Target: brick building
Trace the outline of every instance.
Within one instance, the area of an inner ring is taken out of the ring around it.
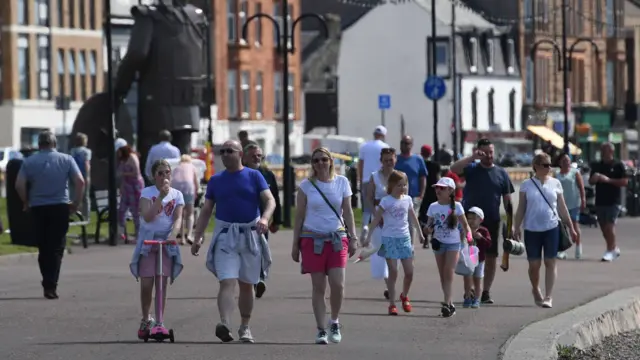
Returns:
[[[90,0],[5,0],[0,2],[1,37],[0,42],[1,55],[0,72],[1,76],[0,109],[0,146],[20,147],[33,145],[39,131],[50,128],[60,135],[70,132],[77,111],[84,100],[103,87],[104,80],[101,74],[103,60],[102,17],[102,2]],[[70,97],[71,109],[64,112],[55,110],[55,98],[61,95]],[[59,138],[64,143],[64,135]]]

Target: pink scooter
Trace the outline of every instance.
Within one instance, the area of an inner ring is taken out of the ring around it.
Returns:
[[[143,338],[144,342],[148,342],[149,339],[153,339],[157,342],[162,342],[166,339],[169,339],[172,344],[175,341],[173,329],[168,329],[163,326],[163,314],[164,306],[163,302],[165,289],[163,287],[163,274],[162,272],[163,266],[162,262],[163,258],[163,247],[167,245],[176,245],[176,241],[149,240],[144,240],[145,245],[158,245],[157,260],[157,272],[155,278],[155,301],[156,325],[147,331]]]

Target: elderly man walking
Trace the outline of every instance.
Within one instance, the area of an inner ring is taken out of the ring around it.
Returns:
[[[18,174],[15,187],[19,196],[23,203],[24,210],[32,213],[39,252],[38,261],[42,277],[42,286],[44,290],[44,297],[48,299],[58,299],[57,289],[63,255],[66,245],[66,236],[69,224],[69,213],[75,213],[82,202],[84,191],[84,179],[74,159],[69,155],[56,152],[56,139],[53,133],[49,131],[45,131],[39,134],[38,140],[39,152],[25,159]],[[68,185],[69,181],[74,185],[73,203],[69,201]]]
[[[375,128],[373,134],[374,139],[366,142],[359,148],[358,173],[358,177],[360,181],[360,187],[363,211],[363,230],[362,239],[366,239],[367,226],[372,219],[373,211],[370,204],[365,199],[368,193],[369,182],[371,178],[372,173],[379,170],[381,166],[380,158],[382,149],[391,147],[384,141],[388,130],[384,126],[380,125]]]
[[[420,208],[426,189],[428,172],[423,158],[419,155],[412,153],[413,141],[411,136],[406,135],[402,137],[400,147],[402,153],[398,157],[395,169],[403,172],[406,174],[408,181],[408,195],[413,199],[414,211],[418,212]],[[412,229],[411,234],[412,238],[415,239],[417,234]]]
[[[254,286],[260,282],[261,272],[267,273],[271,263],[270,251],[264,235],[268,230],[268,223],[275,209],[275,200],[265,179],[260,172],[242,165],[243,151],[239,142],[231,140],[223,144],[220,151],[225,170],[212,176],[207,186],[204,204],[196,227],[192,249],[192,254],[197,256],[203,241],[204,231],[211,217],[214,205],[217,205],[214,234],[208,251],[206,263],[207,267],[218,279],[220,283],[217,299],[221,322],[216,326],[215,335],[224,342],[229,342],[234,340],[231,330],[230,321],[234,306],[234,297],[236,282],[239,288],[238,305],[241,317],[241,324],[238,330],[239,341],[250,343],[254,342],[249,326],[254,303]]]
[[[281,201],[280,203],[279,189],[277,181],[274,173],[262,164],[263,156],[262,150],[256,143],[250,143],[244,147],[244,153],[243,162],[245,166],[259,171],[264,177],[275,200],[275,211],[273,215],[273,220],[268,229],[273,233],[277,232],[282,224]],[[261,298],[266,290],[265,273],[261,271],[261,277],[260,282],[255,286],[256,298]],[[262,204],[260,208],[261,214],[264,210]],[[265,235],[265,237],[268,241],[268,231]]]
[[[171,133],[167,130],[162,130],[159,135],[160,142],[156,145],[152,146],[148,153],[145,165],[145,175],[149,181],[154,181],[153,176],[151,172],[151,167],[154,162],[158,160],[165,159],[175,159],[180,158],[181,155],[179,149],[175,146],[171,144],[172,137]]]

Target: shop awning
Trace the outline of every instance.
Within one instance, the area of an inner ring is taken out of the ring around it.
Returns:
[[[559,149],[564,149],[564,141],[563,137],[558,134],[553,130],[544,126],[534,126],[532,125],[527,127],[528,131],[532,132],[534,134],[542,139],[542,140],[550,142],[553,146]],[[578,147],[571,143],[569,143],[569,150],[572,155],[580,155],[582,151]]]

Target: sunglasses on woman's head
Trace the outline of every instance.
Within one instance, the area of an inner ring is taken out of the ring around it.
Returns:
[[[313,159],[313,163],[321,163],[319,162],[325,163],[329,162],[330,159],[327,157],[323,157],[319,158],[315,158]]]

